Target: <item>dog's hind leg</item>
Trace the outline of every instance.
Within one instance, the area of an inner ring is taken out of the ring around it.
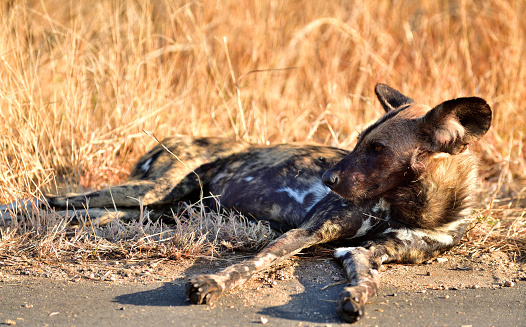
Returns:
[[[207,183],[224,158],[247,147],[246,144],[215,138],[195,138],[184,136],[178,136],[164,140],[139,159],[132,171],[129,179],[126,183],[98,191],[81,194],[69,194],[62,196],[47,196],[47,201],[51,207],[60,208],[72,207],[77,209],[90,208],[137,207],[141,205],[150,206],[161,206],[174,203],[197,191]]]
[[[46,196],[49,206],[56,208],[74,208],[78,209],[87,208],[110,208],[114,206],[121,207],[135,207],[139,206],[142,200],[150,193],[155,190],[156,186],[154,181],[130,181],[130,182],[105,189],[81,194],[72,193],[61,196]]]
[[[59,216],[67,219],[71,219],[71,223],[75,224],[84,221],[96,222],[102,226],[112,220],[117,219],[124,221],[128,221],[140,217],[141,212],[140,208],[120,208],[118,209],[92,208],[90,209],[71,209],[55,211],[54,213]],[[19,200],[19,201],[0,206],[0,225],[8,224],[13,220],[22,215],[32,216],[32,215],[37,207],[43,207],[42,203],[36,200]],[[150,217],[154,220],[159,217],[155,216],[156,217]]]
[[[105,225],[112,221],[117,220],[127,222],[136,219],[141,216],[141,210],[134,208],[121,208],[117,210],[113,209],[91,208],[93,209],[69,210],[58,211],[54,212],[59,216],[69,219],[72,225],[85,223],[99,225]]]
[[[381,236],[367,242],[364,246],[358,247],[340,248],[335,251],[335,257],[341,260],[349,279],[349,283],[341,293],[337,303],[337,312],[344,320],[351,323],[360,319],[364,313],[364,305],[372,296],[376,295],[380,285],[380,278],[379,271],[383,263],[391,262],[406,263],[418,263],[431,259],[456,244],[461,233],[453,231],[451,233],[426,231],[421,229],[413,230],[406,228],[395,229],[389,228]]]

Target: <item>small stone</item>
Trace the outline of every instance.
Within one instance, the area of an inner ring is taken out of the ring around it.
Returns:
[[[505,287],[512,287],[516,284],[512,281],[505,281],[503,285]]]
[[[268,323],[268,319],[262,316],[261,315],[260,320],[262,324],[266,324]]]
[[[436,261],[439,263],[444,263],[448,261],[448,260],[447,258],[443,258],[439,257],[440,258],[436,258]]]
[[[475,284],[476,285],[472,285],[471,288],[474,289],[478,289],[481,287],[479,285]]]
[[[426,274],[426,276],[431,276],[434,274],[432,272],[428,271]]]

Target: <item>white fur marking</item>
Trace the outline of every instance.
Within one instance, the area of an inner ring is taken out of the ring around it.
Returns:
[[[152,158],[149,158],[142,166],[141,164],[141,169],[144,173],[148,172],[149,168],[150,170],[150,165],[152,161]]]
[[[387,254],[385,254],[381,256],[381,262],[383,263],[387,261],[389,257]]]
[[[285,192],[293,199],[297,202],[301,204],[302,204],[306,195],[310,193],[310,190],[304,191],[299,190],[295,190],[289,187],[285,187],[277,190],[277,192]]]
[[[449,245],[453,243],[453,238],[452,236],[442,232],[438,232],[422,230],[414,230],[413,233],[417,236],[422,238],[426,237],[445,245]]]
[[[324,197],[330,192],[330,189],[320,182],[312,184],[311,188],[306,190],[300,189],[293,189],[289,187],[286,187],[278,189],[277,192],[283,192],[287,193],[290,197],[300,204],[306,204],[306,210],[308,211]],[[313,200],[308,203],[305,203],[305,197],[310,194],[313,196]]]
[[[451,118],[442,123],[444,124],[435,130],[435,136],[436,140],[442,144],[445,144],[449,142],[455,141],[463,137],[465,133],[465,130],[461,123]]]
[[[411,231],[407,229],[400,229],[396,231],[397,238],[404,241],[413,241],[413,237]]]
[[[432,156],[433,159],[443,158],[447,158],[451,156],[450,154],[446,153],[437,153]]]
[[[453,242],[453,237],[445,232],[452,231],[459,227],[459,226],[462,221],[459,222],[454,222],[448,225],[444,226],[441,230],[437,231],[418,229],[409,230],[407,229],[397,229],[397,230],[390,228],[386,229],[383,233],[384,235],[395,231],[397,238],[403,241],[414,241],[414,236],[421,238],[428,238],[445,245],[451,245]]]
[[[467,222],[463,219],[459,219],[459,220],[454,221],[439,228],[438,231],[443,232],[449,232],[453,231],[458,230],[461,225],[466,223]],[[468,208],[468,214],[471,210],[471,208]]]
[[[379,201],[372,209],[373,212],[376,213],[379,211],[389,212],[390,211],[390,207],[389,203],[382,198]]]
[[[212,179],[211,183],[213,183],[211,184],[217,183],[220,179],[230,176],[229,174],[225,173],[221,173],[217,175]]]
[[[359,237],[363,236],[367,234],[367,232],[371,230],[371,218],[367,218],[367,219],[362,221],[362,225],[361,226],[358,230],[354,236],[355,237]]]
[[[340,247],[342,248],[337,248],[334,253],[334,255],[336,258],[340,258],[344,257],[347,253],[352,251],[356,248],[354,247]]]

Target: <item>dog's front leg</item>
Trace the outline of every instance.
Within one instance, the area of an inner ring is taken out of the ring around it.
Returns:
[[[337,258],[341,259],[349,278],[349,283],[341,293],[337,302],[337,311],[341,318],[348,322],[353,323],[360,319],[364,313],[364,306],[368,299],[376,294],[379,288],[380,282],[379,269],[381,265],[381,258],[375,257],[372,250],[361,247],[354,247],[352,248],[340,248],[336,250],[335,255]]]
[[[368,230],[373,224],[369,218],[364,220],[362,211],[349,211],[349,204],[334,193],[330,193],[313,207],[299,228],[290,230],[274,241],[265,248],[252,259],[231,266],[216,274],[198,276],[190,279],[186,286],[186,296],[193,302],[197,304],[207,304],[216,299],[222,292],[243,284],[255,273],[265,269],[299,252],[303,249],[313,245],[353,237],[364,230]]]
[[[380,285],[380,277],[379,272],[382,264],[387,262],[408,263],[419,263],[433,258],[450,248],[457,243],[462,234],[462,229],[445,232],[419,230],[417,231],[403,227],[394,228],[394,222],[390,222],[391,227],[375,237],[371,237],[363,247],[338,248],[335,252],[335,256],[341,260],[349,278],[349,283],[342,292],[337,302],[337,311],[342,318],[349,322],[355,322],[364,315],[364,306],[368,299],[377,293]]]
[[[191,278],[186,285],[186,295],[191,302],[198,304],[209,304],[221,295],[221,293],[228,290],[243,284],[255,273],[265,269],[274,264],[278,263],[308,247],[322,241],[318,233],[314,233],[304,229],[292,229],[271,243],[253,258],[231,266],[216,274],[206,275],[202,275]]]

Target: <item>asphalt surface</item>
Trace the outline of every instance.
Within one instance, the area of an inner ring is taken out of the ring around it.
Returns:
[[[184,279],[178,279],[168,283],[124,284],[87,281],[77,282],[57,281],[50,279],[23,278],[15,282],[0,282],[0,324],[22,326],[167,326],[248,326],[265,324],[269,326],[345,326],[335,313],[335,300],[344,285],[327,286],[325,282],[320,283],[319,278],[311,275],[293,278],[255,289],[253,284],[228,293],[211,306],[200,306],[189,304],[184,295]],[[520,281],[513,287],[491,289],[487,288],[450,290],[427,290],[423,293],[386,286],[381,289],[379,295],[373,298],[366,308],[366,316],[354,326],[526,326],[526,282]]]

